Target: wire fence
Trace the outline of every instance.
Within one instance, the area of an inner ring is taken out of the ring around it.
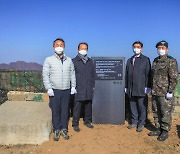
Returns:
[[[45,89],[43,83],[42,76],[42,72],[38,71],[28,71],[10,70],[0,70],[0,104],[1,104],[7,100],[7,95],[8,91],[17,91],[36,92],[45,92]],[[179,75],[178,82],[175,92],[176,104],[180,105],[180,73]]]
[[[0,70],[0,104],[1,104],[7,100],[7,95],[8,91],[18,91],[35,92],[45,92],[45,90],[42,79],[42,72],[36,71],[27,71],[9,70]]]

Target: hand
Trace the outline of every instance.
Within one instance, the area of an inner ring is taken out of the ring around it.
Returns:
[[[48,93],[49,96],[54,96],[54,94],[53,89],[48,89],[47,93]]]
[[[166,99],[171,99],[173,97],[173,93],[169,93],[169,91],[166,95]]]
[[[72,86],[71,91],[71,95],[78,93],[77,92],[74,86],[73,88]]]
[[[127,88],[124,89],[125,94],[127,94]]]
[[[151,92],[151,88],[145,87],[145,94],[147,94]]]

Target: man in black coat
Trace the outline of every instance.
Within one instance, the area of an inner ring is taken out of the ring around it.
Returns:
[[[145,56],[141,53],[143,48],[143,43],[139,41],[137,41],[132,44],[134,55],[129,59],[128,60],[126,66],[125,85],[125,92],[128,96],[130,101],[130,107],[132,116],[131,119],[131,123],[128,127],[129,129],[136,128],[137,128],[137,132],[141,132],[142,131],[145,124],[146,116],[146,111],[145,98],[146,94],[150,92],[151,83],[150,79],[151,71],[151,66],[149,58]]]
[[[76,88],[77,92],[75,95],[75,100],[73,112],[73,119],[72,123],[73,129],[77,132],[81,131],[80,130],[79,126],[79,122],[81,110],[81,106],[83,105],[85,106],[84,123],[88,128],[92,128],[95,127],[91,124],[92,120],[92,108],[93,90],[95,81],[94,80],[94,72],[93,61],[87,55],[88,48],[88,44],[84,42],[83,42],[78,45],[78,54],[73,60],[74,65],[75,69],[76,81]]]

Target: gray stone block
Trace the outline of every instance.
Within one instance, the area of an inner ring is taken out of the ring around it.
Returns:
[[[11,101],[25,101],[26,100],[26,96],[24,92],[20,91],[9,91],[7,94],[8,100]]]
[[[23,101],[8,101],[6,102],[0,106],[0,144],[4,145],[8,145],[10,144],[14,145],[19,144],[41,144],[45,141],[48,141],[52,129],[51,112],[48,103],[40,102],[35,102],[29,101],[31,102]]]

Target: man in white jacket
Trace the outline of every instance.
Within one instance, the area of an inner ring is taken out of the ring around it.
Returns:
[[[46,58],[43,67],[43,82],[49,96],[50,100],[50,105],[49,103],[52,113],[52,120],[54,135],[54,141],[58,141],[61,134],[65,140],[69,139],[68,132],[68,119],[69,109],[70,95],[76,93],[76,83],[74,67],[72,60],[64,54],[65,44],[64,40],[60,38],[57,38],[53,43],[55,54],[51,56]]]

